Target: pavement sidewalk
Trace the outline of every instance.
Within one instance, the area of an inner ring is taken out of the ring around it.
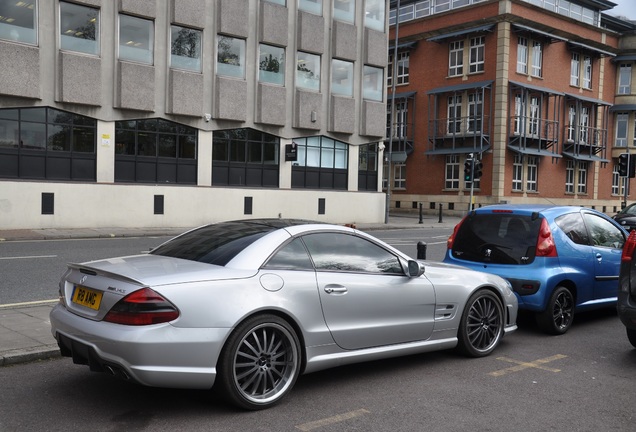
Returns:
[[[58,300],[45,300],[47,301],[0,305],[0,367],[22,363],[59,357],[59,350],[50,329],[49,314]],[[150,236],[172,236],[185,232],[185,228],[79,228],[72,229],[0,230],[0,246],[3,242],[16,241],[92,238],[135,237]],[[420,219],[418,214],[405,213],[389,216],[389,223],[357,224],[356,228],[365,231],[389,229],[453,228],[459,221],[459,217],[445,216],[441,222],[438,216],[425,215]]]

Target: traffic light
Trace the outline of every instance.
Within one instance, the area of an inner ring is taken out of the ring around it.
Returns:
[[[623,177],[627,177],[628,175],[629,168],[630,164],[630,155],[627,153],[621,153],[619,156],[618,166],[619,176]]]
[[[473,166],[474,160],[471,158],[469,158],[465,160],[464,167],[464,181],[469,182],[471,182],[473,177]]]
[[[475,162],[474,164],[473,173],[473,177],[475,180],[480,178],[482,176],[482,172],[483,164],[480,162]]]
[[[619,155],[619,161],[618,166],[619,176],[624,177],[634,178],[636,175],[636,156],[633,156],[628,153],[623,153]]]

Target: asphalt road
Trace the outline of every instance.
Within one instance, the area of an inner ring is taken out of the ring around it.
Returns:
[[[481,359],[468,359],[447,351],[343,367],[302,376],[290,395],[280,405],[262,412],[241,412],[229,406],[210,392],[146,388],[94,373],[66,358],[1,368],[0,373],[0,431],[111,431],[128,430],[171,431],[175,430],[252,431],[425,431],[636,431],[636,353],[627,340],[624,329],[612,309],[577,315],[573,328],[564,336],[550,337],[536,331],[532,317],[521,316],[519,330],[507,336],[491,356]],[[0,243],[0,304],[52,299],[57,295],[57,281],[67,261],[80,261],[142,252],[162,242],[164,238],[118,239]],[[411,229],[372,232],[410,255],[415,256],[417,241],[427,242],[429,260],[442,260],[448,231],[437,229]]]
[[[519,331],[507,336],[493,355],[482,359],[467,359],[450,352],[433,353],[343,367],[302,376],[289,396],[274,408],[259,412],[243,412],[230,407],[211,392],[147,388],[117,380],[104,374],[91,373],[86,366],[73,365],[71,359],[61,359],[1,368],[0,431],[175,431],[314,431],[319,432],[364,431],[561,431],[636,431],[636,350],[631,348],[615,313],[606,311],[578,317],[572,329],[564,336],[550,337],[534,331],[530,322],[523,322]]]

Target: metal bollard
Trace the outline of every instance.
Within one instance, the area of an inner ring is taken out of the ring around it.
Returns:
[[[420,260],[425,260],[426,258],[427,249],[427,245],[425,242],[421,241],[417,243],[417,259]]]
[[[423,224],[423,204],[421,203],[419,203],[419,224]]]
[[[442,217],[442,208],[443,206],[440,202],[439,207],[439,218],[438,223],[442,223],[443,222]]]

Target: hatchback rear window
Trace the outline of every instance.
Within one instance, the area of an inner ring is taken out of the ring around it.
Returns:
[[[483,213],[469,215],[462,223],[454,239],[452,250],[452,255],[457,259],[487,263],[524,265],[534,262],[537,239],[541,225],[541,218],[528,215],[520,215],[512,213]]]

